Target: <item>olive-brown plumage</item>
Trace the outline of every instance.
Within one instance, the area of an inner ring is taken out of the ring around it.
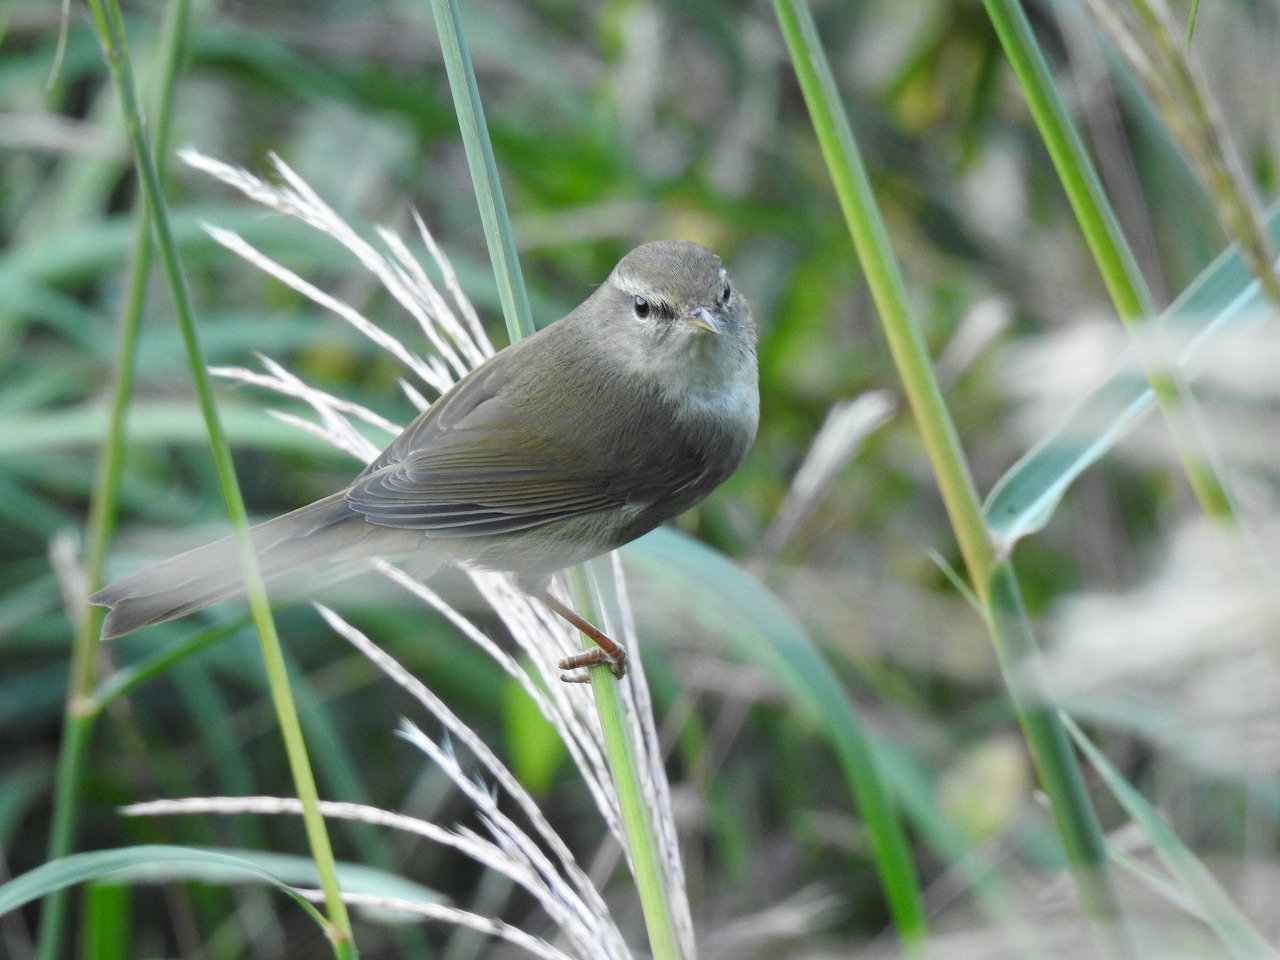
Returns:
[[[512,572],[524,589],[540,594],[552,573],[637,538],[702,499],[737,468],[754,438],[758,416],[756,333],[749,309],[713,253],[692,242],[658,241],[633,249],[586,301],[565,317],[495,355],[468,375],[407,427],[345,490],[253,528],[252,537],[266,579],[315,561],[413,553],[433,564],[453,562]],[[111,607],[103,628],[105,638],[183,615],[244,590],[234,545],[228,538],[127,575],[92,595],[91,602]]]

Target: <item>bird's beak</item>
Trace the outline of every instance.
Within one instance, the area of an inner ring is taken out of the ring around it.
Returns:
[[[722,334],[722,327],[720,323],[706,307],[698,306],[692,310],[686,321],[691,325],[714,334]]]

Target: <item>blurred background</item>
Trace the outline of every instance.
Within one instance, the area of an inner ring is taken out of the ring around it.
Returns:
[[[891,747],[893,777],[1010,878],[1034,883],[1029,901],[1050,916],[1070,891],[983,625],[943,572],[961,563],[772,15],[760,1],[467,2],[467,33],[537,320],[549,323],[582,299],[630,246],[663,236],[696,239],[721,253],[761,325],[762,429],[746,465],[679,525],[736,561],[779,597],[832,664],[868,728]],[[74,5],[62,52],[57,3],[5,3],[0,75],[0,869],[13,876],[43,862],[72,631],[59,580],[83,530],[103,432],[137,191],[114,91],[85,10]],[[816,2],[813,8],[980,492],[984,493],[1120,355],[1113,310],[981,5],[974,0]],[[1048,530],[1018,549],[1019,573],[1055,670],[1074,678],[1114,762],[1164,806],[1186,841],[1229,872],[1246,908],[1276,892],[1276,661],[1230,655],[1234,678],[1211,672],[1198,638],[1220,632],[1212,563],[1196,549],[1195,504],[1157,428],[1084,476]],[[422,3],[195,3],[170,141],[267,175],[277,153],[364,235],[386,225],[411,239],[416,209],[452,260],[498,346],[506,341],[430,10]],[[829,747],[767,672],[655,598],[645,657],[669,751],[695,915],[708,957],[852,956],[876,944],[888,921],[858,816]],[[117,805],[154,796],[290,792],[251,629],[242,627],[117,704],[97,729],[80,848],[162,841],[300,851],[302,830],[291,820],[121,820]],[[395,365],[338,320],[211,242],[201,223],[230,227],[421,350],[410,321],[336,243],[249,202],[166,156],[166,182],[209,363],[254,366],[264,353],[316,385],[404,423],[413,415]],[[1160,306],[1166,306],[1226,244],[1212,206],[1134,85],[1121,81],[1078,6],[1029,3],[1027,9]],[[407,705],[302,602],[279,610],[324,794],[451,821],[475,815],[392,731]],[[115,571],[213,536],[226,523],[166,286],[157,271],[146,306],[120,526],[111,554]],[[496,668],[445,625],[394,592],[336,588],[324,598],[391,651],[487,736],[589,857],[602,835],[570,765]],[[1201,9],[1193,44],[1261,196],[1275,195],[1280,139],[1280,6],[1270,0],[1230,0]],[[325,949],[318,931],[263,893],[171,887],[133,889],[136,956],[307,956]],[[269,517],[336,489],[357,465],[265,414],[279,399],[225,384],[218,392],[251,516]],[[1226,395],[1215,429],[1230,427],[1248,508],[1265,519],[1276,497],[1275,388],[1264,368],[1254,387]],[[843,455],[797,521],[775,526],[800,464],[832,408],[877,391],[886,421]],[[467,903],[483,902],[486,878],[447,853],[338,828],[339,856],[376,862]],[[485,944],[430,927],[411,943],[373,924],[359,929],[363,956],[502,956]],[[952,867],[921,842],[917,863],[942,929],[974,930],[970,905]],[[241,609],[223,609],[126,638],[104,650],[104,676]],[[1171,624],[1187,629],[1186,656],[1160,674],[1121,663],[1103,685],[1090,667],[1150,636],[1159,661]],[[168,5],[140,0],[125,9],[132,53],[145,86]],[[0,919],[8,956],[28,957],[33,912]],[[735,926],[771,907],[765,934],[742,940]],[[638,922],[624,884],[613,901],[625,922]],[[1101,804],[1105,828],[1123,824],[1113,804]],[[521,923],[518,898],[501,915]]]

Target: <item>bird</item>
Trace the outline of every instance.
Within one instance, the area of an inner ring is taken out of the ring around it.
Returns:
[[[621,258],[604,282],[569,314],[501,350],[463,377],[408,425],[346,488],[250,529],[250,539],[265,581],[320,562],[409,555],[422,576],[446,563],[507,572],[519,587],[590,636],[597,646],[560,664],[567,680],[585,680],[583,668],[604,663],[621,679],[627,668],[627,651],[548,592],[554,573],[632,541],[699,502],[734,472],[754,442],[759,416],[757,333],[749,305],[714,252],[688,240],[661,240],[640,245]],[[104,640],[191,613],[245,590],[236,542],[226,538],[122,576],[91,595],[88,602],[110,608],[101,627]]]

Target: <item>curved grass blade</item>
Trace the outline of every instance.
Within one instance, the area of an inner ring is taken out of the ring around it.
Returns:
[[[103,404],[93,404],[54,410],[0,413],[0,457],[31,457],[89,446],[100,439],[108,418],[108,410]],[[314,460],[347,466],[351,460],[322,441],[270,415],[259,407],[234,401],[221,406],[223,423],[228,436],[238,447],[304,454]],[[128,420],[131,441],[140,444],[201,444],[208,438],[196,404],[146,402],[133,404]]]
[[[970,846],[938,812],[932,801],[931,786],[918,761],[904,748],[867,733],[838,676],[788,610],[752,576],[719,553],[676,529],[663,527],[622,548],[623,557],[648,579],[670,579],[663,587],[664,600],[669,606],[681,583],[694,601],[680,615],[705,618],[709,634],[724,635],[744,659],[759,664],[777,679],[835,749],[851,791],[866,822],[879,870],[905,886],[917,881],[901,821],[905,819],[934,854],[960,871],[983,911],[1012,936],[1019,957],[1040,957],[1040,953],[1019,923],[1019,895],[974,856]],[[885,882],[886,895],[907,896],[907,891]]]
[[[663,527],[623,548],[623,557],[639,565],[648,581],[664,582],[664,596],[669,601],[680,592],[678,584],[697,584],[696,614],[724,635],[745,657],[764,666],[769,675],[780,682],[833,745],[867,828],[885,894],[895,916],[910,917],[919,909],[919,885],[909,845],[871,741],[835,673],[783,606],[765,589],[719,553],[695,539]],[[901,930],[905,937],[922,934],[921,928]]]
[[[1241,912],[1218,882],[1141,794],[1109,762],[1103,754],[1068,716],[1063,715],[1062,720],[1077,746],[1102,777],[1114,796],[1143,831],[1166,868],[1176,881],[1179,892],[1188,899],[1195,911],[1218,936],[1231,955],[1242,960],[1277,957],[1277,953],[1257,929]]]
[[[211,854],[215,859],[179,857],[166,861],[152,859],[121,868],[113,876],[129,883],[193,880],[213,884],[231,884],[246,880],[246,864],[252,873],[288,890],[292,887],[319,887],[319,875],[313,860],[307,856],[269,851],[198,847],[185,849],[201,854]],[[423,903],[442,903],[446,898],[438,892],[387,870],[352,862],[338,861],[337,872],[343,893]],[[390,915],[377,913],[378,917],[385,918]]]
[[[983,513],[999,555],[1006,556],[1018,540],[1045,527],[1073,482],[1087,469],[1102,458],[1155,404],[1154,396],[1133,365],[1126,365],[1089,395],[1069,415],[1059,430],[1036,445],[1003,476],[989,495]],[[1266,314],[1267,305],[1259,286],[1234,244],[1216,258],[1156,322],[1189,335],[1189,344],[1178,361],[1189,377],[1197,373],[1197,360],[1206,344],[1224,334],[1254,323]],[[1280,244],[1280,205],[1268,214],[1268,231]]]
[[[315,907],[272,873],[242,856],[233,856],[219,852],[172,845],[143,845],[131,847],[76,854],[46,863],[0,886],[0,915],[9,912],[47,895],[88,881],[119,876],[121,872],[146,868],[150,870],[175,868],[184,863],[189,868],[199,863],[205,871],[215,869],[225,876],[266,881],[291,896],[323,930],[328,928],[328,923]]]

